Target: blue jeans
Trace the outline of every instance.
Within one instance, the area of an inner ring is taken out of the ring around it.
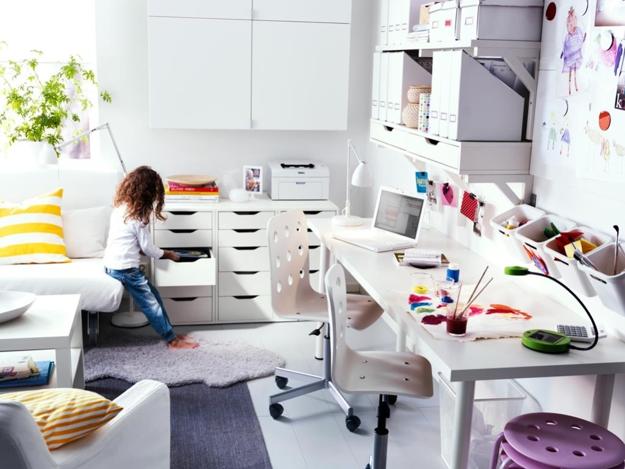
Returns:
[[[115,270],[106,268],[105,270],[108,275],[122,283],[137,304],[143,312],[151,325],[156,331],[160,335],[168,342],[173,341],[176,337],[162,301],[162,299],[158,291],[149,281],[143,272],[137,268],[133,268],[121,270]]]

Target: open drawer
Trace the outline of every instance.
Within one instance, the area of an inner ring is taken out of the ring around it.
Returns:
[[[156,260],[154,263],[154,279],[157,287],[182,287],[205,286],[211,286],[216,284],[216,262],[211,249],[201,249],[208,254],[209,258],[203,258],[176,262],[163,259]]]

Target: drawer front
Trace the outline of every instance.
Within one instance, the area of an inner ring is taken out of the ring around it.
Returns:
[[[274,316],[270,296],[257,296],[253,297],[223,297],[219,298],[219,305],[218,320],[221,322],[253,322],[274,321]]]
[[[247,212],[244,211],[240,212],[223,212],[219,213],[219,230],[228,229],[265,229],[270,218],[274,216],[274,212]]]
[[[158,246],[165,248],[197,248],[212,247],[212,238],[213,232],[209,230],[162,230],[155,230],[155,241]]]
[[[147,8],[149,16],[166,16],[179,17],[202,18],[241,19],[251,19],[252,4],[252,0],[178,0],[174,1],[170,0],[149,0]]]
[[[252,247],[267,246],[268,242],[267,233],[265,229],[239,229],[235,230],[219,230],[219,247]]]
[[[310,283],[312,287],[315,291],[322,291],[318,288],[320,287],[319,283],[320,279],[320,274],[318,270],[312,270],[310,273]]]
[[[193,262],[175,262],[164,259],[154,261],[155,268],[154,277],[156,286],[161,287],[211,286],[216,284],[216,263],[214,257],[206,259],[199,259]]]
[[[267,247],[249,248],[227,248],[219,248],[219,270],[223,272],[246,272],[269,271],[269,252]]]
[[[312,247],[314,248],[309,248],[309,269],[312,270],[319,270],[320,268],[320,260],[321,248],[319,247]]]
[[[193,286],[191,287],[187,286],[185,287],[160,287],[159,292],[162,298],[184,298],[207,297],[212,297],[214,288],[213,286]]]
[[[213,301],[212,297],[182,297],[180,298],[164,298],[163,302],[173,325],[198,324],[207,324],[213,322]]]
[[[165,229],[176,229],[209,230],[213,228],[213,214],[210,212],[182,212],[170,211],[165,213],[167,219],[164,221],[157,221],[155,226],[156,230]]]
[[[266,295],[271,295],[270,276],[270,272],[264,272],[244,273],[226,272],[219,273],[219,297],[235,296]]]
[[[317,235],[310,230],[308,232],[308,240],[309,246],[319,246],[321,245],[321,241]]]

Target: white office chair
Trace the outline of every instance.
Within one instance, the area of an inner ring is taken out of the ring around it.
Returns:
[[[268,223],[268,227],[272,297],[272,305],[275,313],[282,318],[314,321],[328,323],[327,298],[314,290],[310,284],[307,224],[305,214],[300,211],[293,211],[274,216]],[[326,388],[346,414],[346,427],[353,432],[360,426],[360,420],[353,413],[352,408],[331,381],[330,372],[330,347],[329,334],[324,336],[324,375],[320,376],[279,368],[275,372],[277,385],[281,390],[287,387],[289,377],[309,381],[309,383],[271,396],[269,410],[275,420],[283,414],[285,408],[279,403]],[[379,318],[383,311],[370,297],[363,295],[347,295],[346,299],[350,326],[358,330],[366,329]]]
[[[431,397],[433,393],[433,386],[431,366],[428,360],[421,356],[411,353],[376,351],[356,352],[346,344],[345,333],[348,320],[348,306],[344,269],[336,263],[328,270],[325,280],[328,302],[331,342],[331,377],[336,386],[345,393],[360,393],[379,394],[379,402],[373,454],[367,469],[386,469],[388,431],[386,421],[390,415],[388,395],[404,395],[423,398]]]

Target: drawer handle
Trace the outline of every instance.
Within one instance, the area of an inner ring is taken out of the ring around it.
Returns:
[[[238,300],[251,300],[255,299],[259,297],[259,295],[253,295],[251,296],[234,296],[233,298],[237,299]]]
[[[309,273],[311,275],[313,275],[319,272],[319,270],[310,270]]]
[[[252,251],[260,249],[260,247],[234,247],[233,249],[240,251]]]
[[[259,271],[254,271],[250,272],[244,271],[235,271],[233,272],[235,275],[246,276],[256,275],[260,273]]]
[[[256,233],[260,231],[260,229],[233,229],[234,232],[239,233]]]
[[[170,211],[169,213],[173,215],[180,216],[191,216],[196,214],[197,212],[178,211]]]
[[[194,301],[198,299],[198,297],[186,297],[182,298],[171,298],[172,301],[177,302],[190,302]]]
[[[318,245],[314,246],[309,246],[309,251],[315,250],[320,248],[320,246]]]
[[[439,144],[440,142],[437,140],[436,140],[429,138],[426,137],[425,139],[426,143],[431,144],[429,145],[435,146]]]
[[[389,126],[384,125],[384,129],[388,132],[393,132],[394,130],[394,128]]]
[[[304,214],[307,215],[317,215],[323,212],[319,211],[304,211]]]
[[[190,229],[171,229],[169,231],[175,234],[189,234],[194,233],[198,230]]]
[[[241,216],[252,216],[257,215],[261,212],[258,211],[254,212],[239,211],[235,211],[234,214]]]

